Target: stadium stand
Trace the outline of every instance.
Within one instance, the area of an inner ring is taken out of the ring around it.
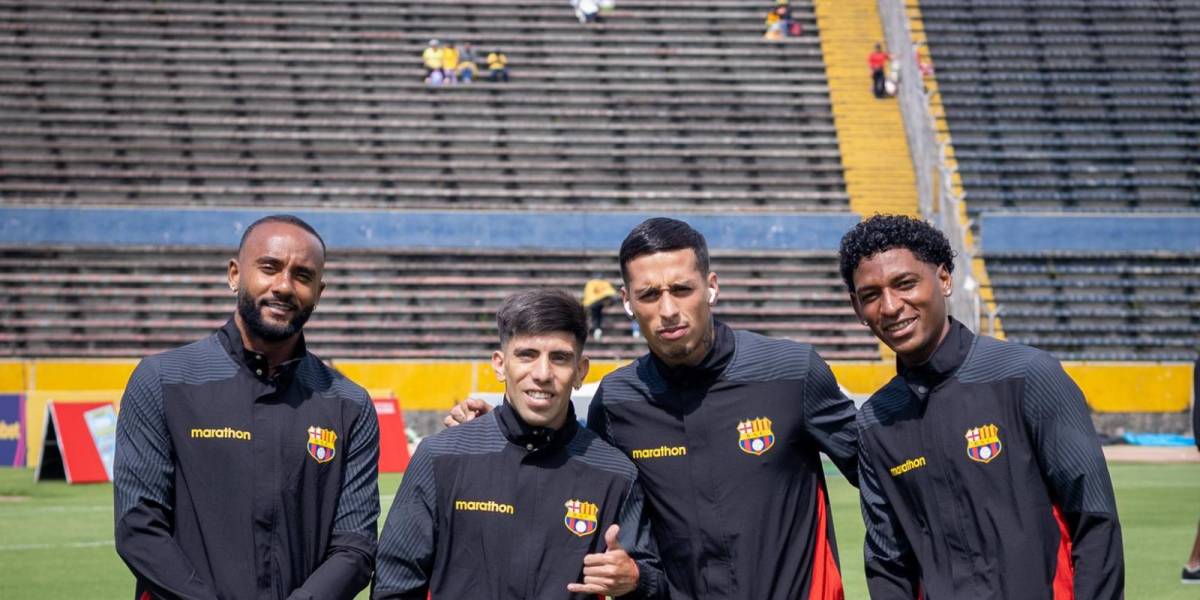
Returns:
[[[221,268],[230,251],[134,247],[90,248],[19,247],[0,250],[0,356],[43,357],[68,356],[138,357],[200,338],[230,317],[233,305]],[[495,347],[494,310],[504,296],[527,287],[530,281],[579,293],[588,279],[601,276],[619,284],[619,275],[612,252],[589,252],[438,249],[419,251],[340,251],[327,269],[328,288],[307,335],[312,349],[329,358],[483,358]],[[829,359],[873,359],[879,356],[874,337],[856,322],[837,274],[836,255],[830,252],[726,252],[714,252],[713,266],[721,275],[722,292],[716,315],[733,326],[813,343]],[[617,306],[609,306],[603,339],[588,349],[595,358],[630,358],[644,352],[644,343],[631,335],[629,322]]]
[[[992,291],[1008,338],[1044,348],[1065,360],[1126,361],[1190,361],[1196,356],[1200,319],[1200,252],[1192,226],[1200,212],[1200,168],[1195,151],[1200,134],[1200,110],[1191,73],[1200,53],[1199,7],[1193,2],[1170,0],[1139,2],[1060,0],[1005,2],[997,0],[922,0],[908,3],[911,12],[919,11],[921,32],[936,65],[936,97],[944,111],[942,124],[953,141],[953,159],[960,173],[968,213],[982,244]],[[1018,219],[1007,224],[1000,214]]]
[[[986,211],[1171,211],[1200,209],[1200,167],[1195,150],[1200,134],[1200,112],[1193,73],[1200,56],[1200,6],[1185,0],[1165,0],[1149,2],[1104,0],[920,0],[925,33],[937,70],[937,81],[972,217]]]
[[[1008,339],[1050,350],[1064,360],[1171,361],[1193,361],[1200,341],[1200,254],[1153,253],[1069,252],[1049,253],[1038,251],[1023,253],[989,253],[987,257],[991,283],[1001,303],[1001,313]]]
[[[419,2],[398,0],[357,2],[293,1],[156,2],[137,0],[51,0],[35,3],[1,0],[0,27],[8,51],[0,59],[0,133],[4,138],[0,202],[23,204],[211,205],[363,208],[467,208],[702,210],[846,210],[847,199],[816,33],[773,43],[761,40],[762,3],[713,0],[678,5],[660,0],[625,0],[605,23],[582,27],[562,0]],[[420,53],[430,38],[472,42],[481,53],[500,47],[510,58],[512,82],[430,87],[423,83]],[[809,33],[816,30],[811,4],[797,3],[796,17]]]

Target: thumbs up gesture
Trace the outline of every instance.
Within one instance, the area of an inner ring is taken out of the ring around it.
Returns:
[[[613,524],[605,531],[606,552],[586,555],[583,562],[583,583],[572,583],[567,586],[569,592],[577,593],[600,594],[613,597],[625,595],[635,590],[638,582],[639,572],[636,562],[632,559],[618,541],[619,525]]]

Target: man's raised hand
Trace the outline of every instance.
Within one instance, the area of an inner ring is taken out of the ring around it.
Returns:
[[[615,597],[627,594],[635,590],[638,582],[639,572],[637,565],[618,541],[619,525],[613,524],[605,531],[606,552],[597,554],[589,554],[584,557],[583,579],[581,583],[572,583],[567,586],[568,591],[575,593],[602,594]]]

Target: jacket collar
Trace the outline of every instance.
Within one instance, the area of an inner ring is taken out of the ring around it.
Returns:
[[[219,342],[235,363],[244,365],[250,373],[262,381],[280,384],[285,384],[291,381],[299,365],[308,354],[303,334],[301,333],[292,358],[278,365],[274,376],[270,376],[270,369],[265,355],[243,346],[241,333],[237,326],[234,318],[230,318],[217,332],[217,338]]]
[[[525,422],[505,397],[504,403],[495,410],[497,420],[500,430],[508,441],[531,452],[549,452],[564,447],[574,436],[579,428],[573,405],[568,402],[568,413],[563,426],[557,430],[544,427],[534,427]]]
[[[950,330],[934,352],[926,362],[911,368],[906,366],[897,357],[897,371],[913,391],[924,400],[929,391],[953,375],[965,361],[976,337],[966,326],[952,317],[948,317]]]
[[[686,386],[699,385],[706,385],[716,380],[724,371],[732,359],[736,347],[734,331],[723,323],[714,320],[713,345],[703,359],[696,366],[669,366],[654,354],[650,353],[651,361],[664,378],[673,384]]]

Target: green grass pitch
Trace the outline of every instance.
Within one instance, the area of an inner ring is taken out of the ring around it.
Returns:
[[[131,600],[134,581],[112,547],[111,485],[68,486],[60,483],[33,484],[32,471],[0,469],[0,597],[6,600],[75,598]],[[1198,598],[1200,591],[1179,584],[1180,569],[1190,549],[1200,515],[1200,465],[1162,465],[1114,464],[1112,470],[1123,525],[1127,566],[1127,598],[1162,600]],[[830,492],[848,600],[867,599],[862,569],[861,546],[863,534],[855,491],[838,476],[831,474]],[[385,515],[400,477],[391,475],[380,478]]]

